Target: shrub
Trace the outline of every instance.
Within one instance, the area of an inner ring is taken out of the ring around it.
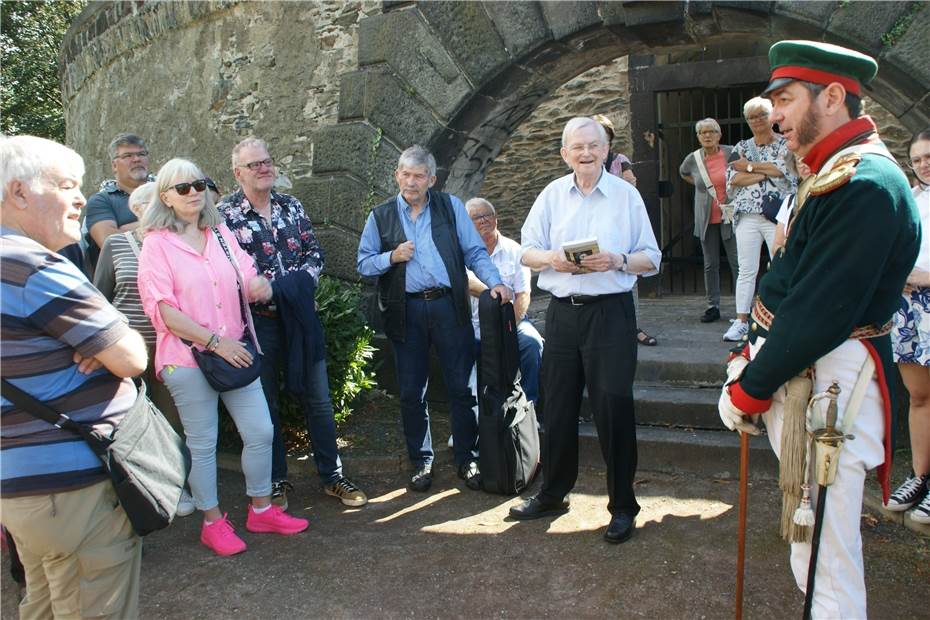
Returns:
[[[344,282],[330,276],[322,276],[316,295],[318,310],[326,336],[326,357],[331,398],[337,425],[351,414],[355,400],[362,392],[375,386],[372,358],[375,350],[370,343],[374,333],[367,323],[360,309],[361,285]],[[297,399],[282,389],[279,398],[279,413],[286,444],[305,447],[309,444],[303,413]],[[238,434],[229,415],[224,415],[221,424],[221,446],[240,446]],[[283,373],[279,380],[283,388]]]

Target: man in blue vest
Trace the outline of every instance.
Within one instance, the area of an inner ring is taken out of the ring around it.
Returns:
[[[501,303],[512,302],[513,292],[504,285],[460,198],[431,189],[436,181],[436,161],[431,153],[415,144],[401,153],[395,175],[400,192],[396,197],[376,207],[368,217],[358,249],[357,268],[361,276],[378,277],[378,299],[384,322],[384,330],[393,345],[401,402],[401,412],[407,448],[414,470],[409,486],[412,491],[426,492],[431,486],[433,453],[426,400],[429,366],[429,349],[432,344],[438,354],[450,401],[455,462],[459,475],[472,490],[480,489],[477,421],[473,408],[475,402],[467,383],[474,360],[473,339],[466,267],[470,268]]]

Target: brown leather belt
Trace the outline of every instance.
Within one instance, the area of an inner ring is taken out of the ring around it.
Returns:
[[[890,333],[893,325],[893,320],[889,320],[884,326],[868,325],[854,328],[848,338],[851,339],[866,339],[878,337]],[[751,312],[751,316],[754,322],[760,327],[768,331],[770,328],[775,316],[772,312],[765,307],[760,298],[757,297],[754,304]],[[756,330],[751,325],[750,329]]]
[[[451,293],[451,289],[447,287],[436,287],[416,292],[409,292],[405,294],[409,298],[423,299],[424,300],[429,301],[441,298]]]

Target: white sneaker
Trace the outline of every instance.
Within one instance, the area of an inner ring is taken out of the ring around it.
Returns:
[[[176,516],[183,517],[190,515],[195,511],[195,506],[192,498],[187,489],[182,489],[182,491],[176,511]]]
[[[742,340],[744,336],[748,334],[749,327],[748,326],[748,322],[735,319],[731,321],[731,325],[723,337],[723,341],[738,342]]]

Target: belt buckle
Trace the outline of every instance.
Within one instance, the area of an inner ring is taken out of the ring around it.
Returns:
[[[576,303],[575,299],[576,295],[570,295],[569,297],[570,303],[571,305],[576,306],[582,306],[585,304],[583,303]]]

